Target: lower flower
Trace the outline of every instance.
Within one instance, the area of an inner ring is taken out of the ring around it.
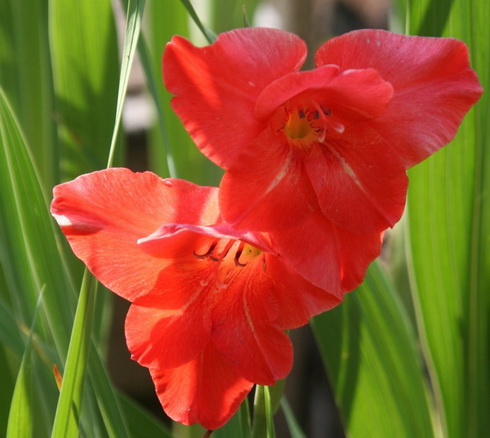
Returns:
[[[250,232],[236,229],[221,220],[218,204],[218,189],[198,186],[182,180],[162,179],[151,173],[134,173],[126,169],[110,169],[85,175],[55,188],[51,211],[76,254],[106,287],[132,302],[126,321],[126,339],[133,359],[150,370],[162,406],[171,418],[185,424],[199,423],[210,430],[220,427],[233,415],[254,384],[271,385],[288,374],[292,364],[292,347],[285,330],[305,324],[311,317],[340,303],[345,293],[361,281],[368,263],[379,253],[380,234],[355,235],[332,225],[321,216],[313,216],[296,227],[271,233]],[[313,237],[308,229],[315,229]]]

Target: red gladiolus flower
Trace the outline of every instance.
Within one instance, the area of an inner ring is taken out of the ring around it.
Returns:
[[[222,221],[218,207],[218,189],[198,186],[182,180],[164,180],[151,173],[134,173],[126,169],[110,169],[85,175],[55,188],[51,211],[76,254],[106,287],[132,302],[126,321],[126,339],[133,358],[149,369],[157,389],[157,394],[167,414],[175,420],[187,424],[200,423],[208,429],[218,428],[230,418],[255,383],[270,385],[289,374],[292,361],[292,348],[285,330],[305,324],[309,318],[338,304],[346,291],[352,289],[361,281],[367,266],[380,252],[380,233],[360,235],[339,229],[320,215],[313,215],[295,228],[274,233],[266,233],[237,230]],[[308,229],[320,229],[320,234],[304,233]]]
[[[455,39],[405,36],[379,30],[359,30],[330,40],[320,47],[315,57],[316,69],[298,72],[306,56],[306,46],[298,37],[283,31],[259,28],[247,28],[224,33],[210,46],[197,48],[181,37],[174,37],[165,50],[163,62],[165,85],[174,95],[172,105],[201,151],[215,163],[226,170],[220,189],[220,207],[225,220],[242,229],[267,230],[290,226],[318,211],[338,226],[359,232],[377,232],[394,225],[403,213],[407,184],[406,169],[421,161],[453,139],[465,114],[480,97],[482,90],[475,73],[470,69],[466,45]]]

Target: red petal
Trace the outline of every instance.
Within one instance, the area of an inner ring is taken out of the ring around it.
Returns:
[[[325,216],[337,225],[358,233],[376,233],[394,225],[402,215],[404,208],[408,179],[402,166],[392,157],[383,153],[382,148],[374,148],[370,138],[371,131],[363,128],[362,124],[356,124],[347,129],[340,139],[332,140],[312,148],[304,163],[311,182],[318,197],[318,201]]]
[[[164,223],[169,222],[200,223],[215,223],[218,214],[216,198],[217,190],[213,188],[200,187],[182,180],[163,180],[150,172],[134,173],[126,169],[110,169],[81,176],[73,181],[55,187],[51,211],[67,238],[74,252],[88,267],[95,276],[107,287],[128,300],[132,300],[152,290],[158,278],[159,272],[169,264],[168,260],[153,257],[142,250],[137,243],[138,239],[149,235]]]
[[[282,329],[291,329],[307,324],[311,317],[328,310],[339,304],[344,297],[339,297],[315,286],[297,273],[296,271],[287,266],[282,257],[266,256],[266,261],[267,271],[273,280],[274,286],[271,290],[277,306],[277,318],[276,322]]]
[[[241,270],[232,281],[228,282],[228,287],[216,303],[213,312],[213,330],[212,337],[218,348],[237,368],[242,376],[255,383],[270,385],[283,378],[289,373],[292,365],[292,347],[289,339],[277,322],[277,306],[271,294],[273,284],[269,276],[263,270],[263,257],[258,257]]]
[[[291,266],[295,272],[317,287],[332,295],[331,300],[336,297],[337,301],[343,300],[343,295],[360,284],[370,263],[381,253],[381,233],[362,234],[349,231],[330,222],[319,211],[297,226],[284,230],[277,230],[270,233],[273,246],[280,255],[283,263]],[[274,274],[275,271],[270,274],[274,281],[279,278],[285,283],[294,281],[293,276],[289,277],[285,274]],[[287,268],[273,268],[282,272],[287,272]],[[318,307],[314,314],[322,312]]]
[[[233,366],[217,349],[211,341],[197,358],[177,368],[169,369],[162,369],[154,368],[150,369],[158,397],[165,411],[173,420],[187,425],[199,423],[207,429],[214,430],[224,425],[233,415],[252,388],[253,384],[241,377]]]
[[[369,118],[377,116],[384,112],[393,94],[393,88],[388,82],[384,81],[374,69],[354,70],[339,72],[339,67],[334,65],[326,65],[310,71],[294,72],[276,80],[263,90],[257,99],[256,110],[257,117],[262,118],[269,117],[281,105],[287,101],[299,95],[303,96],[303,100],[315,102],[319,105],[324,105],[331,110],[336,117],[347,121],[360,118]]]
[[[167,90],[176,95],[171,104],[197,145],[205,155],[219,166],[226,168],[237,159],[240,154],[264,128],[264,123],[258,121],[254,115],[255,100],[264,87],[275,79],[300,68],[306,55],[306,46],[297,36],[280,30],[256,28],[245,28],[220,34],[218,38],[211,46],[197,48],[181,37],[174,37],[165,50],[163,62],[164,79]]]
[[[200,264],[196,263],[172,265],[163,270],[153,292],[136,300],[130,308],[126,321],[126,336],[128,347],[132,354],[132,359],[147,367],[171,368],[179,366],[193,359],[202,352],[210,338],[211,330],[211,305],[208,284],[212,284],[217,276],[216,265],[207,263]]]
[[[372,68],[378,71],[382,78],[391,83],[394,88],[394,96],[385,114],[370,123],[384,140],[386,146],[385,153],[403,161],[405,168],[410,167],[428,156],[452,140],[465,114],[480,97],[482,90],[476,75],[469,65],[467,47],[460,41],[449,38],[435,38],[400,35],[380,30],[362,30],[352,32],[330,40],[321,47],[316,54],[316,65],[333,64],[338,65],[342,70]]]
[[[271,129],[267,129],[262,134],[248,149],[241,157],[239,161],[226,172],[220,184],[220,207],[225,220],[242,229],[265,230],[290,226],[300,221],[312,213],[318,206],[315,194],[303,167],[301,153],[288,146]]]

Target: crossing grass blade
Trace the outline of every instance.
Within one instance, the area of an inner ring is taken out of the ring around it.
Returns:
[[[490,115],[488,92],[490,85],[490,70],[488,59],[490,48],[490,30],[488,24],[490,4],[476,0],[429,1],[420,0],[408,3],[407,33],[460,38],[468,45],[473,68],[477,71],[486,93],[474,109],[467,116],[453,142],[428,160],[410,171],[411,185],[409,193],[408,229],[413,296],[416,304],[418,323],[435,392],[438,410],[445,437],[482,437],[490,430],[490,418],[486,409],[490,404],[490,354],[490,330],[488,317],[490,306],[490,202],[490,135],[487,125]]]
[[[375,436],[379,438],[398,437],[434,437],[431,421],[431,412],[423,367],[419,357],[414,333],[404,310],[396,294],[379,265],[375,261],[369,269],[364,282],[357,290],[347,295],[343,304],[337,308],[313,319],[312,325],[336,398],[347,435],[353,437]]]

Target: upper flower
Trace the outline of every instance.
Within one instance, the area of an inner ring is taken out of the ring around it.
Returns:
[[[175,96],[171,104],[202,152],[226,171],[220,187],[220,205],[224,219],[242,229],[268,230],[290,226],[317,212],[342,228],[372,233],[394,225],[403,213],[407,183],[406,170],[446,144],[453,138],[464,116],[483,92],[476,76],[469,66],[467,48],[462,42],[449,38],[410,37],[379,30],[355,31],[330,40],[319,48],[315,58],[316,69],[299,72],[306,55],[306,47],[302,40],[287,32],[272,29],[248,28],[224,33],[210,46],[197,48],[181,37],[174,37],[166,48],[163,61],[165,85]]]
[[[182,180],[162,179],[151,173],[134,173],[126,169],[111,169],[85,175],[55,188],[51,211],[76,254],[106,287],[132,302],[126,322],[126,338],[133,358],[150,369],[162,406],[173,419],[188,424],[198,422],[212,430],[225,423],[235,411],[254,383],[271,384],[287,375],[292,364],[292,347],[284,331],[306,323],[310,317],[337,305],[345,292],[353,288],[361,281],[367,266],[379,253],[380,233],[361,236],[337,228],[320,215],[314,215],[297,227],[275,233],[249,232],[235,229],[222,221],[218,206],[218,189],[198,186]],[[304,233],[308,228],[323,230],[318,234]]]

